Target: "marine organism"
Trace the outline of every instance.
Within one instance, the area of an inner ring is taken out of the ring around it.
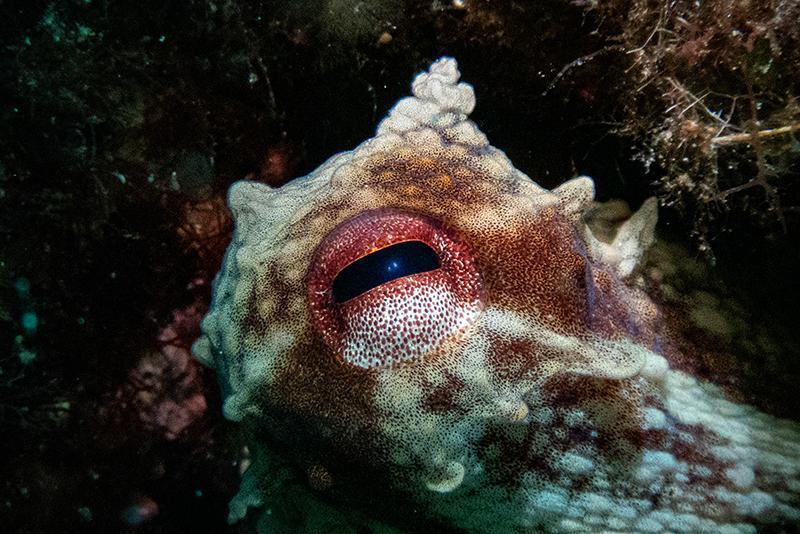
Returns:
[[[254,461],[231,505],[231,520],[241,519],[250,505],[265,505],[261,527],[315,531],[323,521],[339,521],[338,528],[380,524],[408,531],[437,528],[475,532],[574,531],[679,531],[752,532],[760,525],[794,524],[800,517],[800,425],[731,400],[723,389],[674,366],[664,335],[659,309],[637,281],[637,266],[653,239],[658,209],[651,198],[607,239],[596,238],[583,219],[595,195],[592,179],[579,176],[550,191],[537,185],[494,147],[468,117],[476,102],[472,86],[460,82],[455,60],[443,57],[413,81],[413,96],[400,100],[378,127],[376,135],[353,150],[333,156],[315,171],[278,189],[251,181],[235,182],[228,195],[236,226],[194,354],[217,371],[224,395],[223,415],[248,427]],[[292,472],[308,476],[301,491]]]

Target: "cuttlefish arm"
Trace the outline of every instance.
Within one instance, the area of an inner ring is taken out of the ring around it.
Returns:
[[[273,529],[280,516],[296,530],[313,530],[325,516],[350,525],[379,520],[412,530],[435,524],[479,532],[552,531],[681,531],[748,532],[763,524],[786,525],[800,521],[800,426],[729,399],[721,388],[673,368],[659,309],[636,282],[638,265],[653,239],[657,205],[651,199],[607,240],[596,238],[583,219],[595,194],[592,180],[576,177],[551,192],[537,185],[492,145],[468,117],[476,102],[472,87],[460,82],[455,60],[443,57],[413,81],[413,95],[398,102],[370,140],[325,162],[318,170],[277,190],[251,181],[233,184],[228,199],[237,224],[195,352],[200,360],[216,369],[223,389],[225,417],[246,424],[258,453],[231,508],[232,519],[243,517],[249,505],[268,505]],[[307,474],[305,491],[293,486],[292,469]]]

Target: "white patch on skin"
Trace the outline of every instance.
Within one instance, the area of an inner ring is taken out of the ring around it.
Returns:
[[[753,408],[735,404],[725,399],[719,388],[710,384],[701,384],[693,378],[681,372],[672,371],[667,374],[664,386],[665,400],[668,412],[679,421],[688,425],[699,425],[727,440],[730,444],[718,446],[714,450],[720,459],[740,461],[748,460],[765,462],[765,466],[780,468],[783,473],[796,477],[800,474],[800,426],[796,423],[775,418],[757,411]]]
[[[740,464],[725,471],[726,476],[739,488],[747,488],[751,486],[756,478],[752,468]]]
[[[545,426],[549,425],[553,419],[554,413],[552,409],[548,407],[544,407],[537,410],[533,413],[531,417],[533,421],[540,425]]]
[[[439,493],[448,493],[460,486],[464,479],[465,470],[463,465],[458,462],[449,462],[444,468],[440,476],[427,482],[426,487],[430,490]]]
[[[568,452],[559,459],[558,465],[559,469],[572,475],[582,475],[590,472],[594,467],[594,463],[591,459],[576,453]]]
[[[663,379],[669,369],[669,365],[665,358],[657,354],[648,351],[647,357],[641,371],[642,375],[652,380],[657,381]]]
[[[667,452],[661,451],[645,450],[642,457],[639,467],[635,474],[636,478],[642,482],[648,482],[661,481],[665,475],[671,475],[682,470],[686,470],[686,464],[678,463],[673,455]]]
[[[666,428],[666,417],[663,411],[651,407],[647,407],[643,409],[644,419],[644,428],[651,430],[660,430]]]

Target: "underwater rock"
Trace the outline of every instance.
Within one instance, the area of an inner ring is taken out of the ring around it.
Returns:
[[[204,307],[198,303],[194,303],[174,311],[172,321],[160,331],[158,336],[159,348],[143,354],[134,368],[130,370],[126,381],[114,394],[113,400],[103,407],[103,414],[107,416],[113,413],[119,418],[127,414],[138,420],[141,427],[169,441],[176,440],[204,415],[207,406],[199,364],[192,359],[187,340],[194,339]]]
[[[223,389],[225,417],[248,426],[256,455],[231,506],[231,520],[243,518],[249,506],[265,506],[261,530],[281,526],[299,531],[380,523],[409,531],[434,525],[476,532],[558,531],[694,531],[751,532],[761,524],[795,522],[800,518],[800,426],[729,399],[721,388],[674,368],[660,311],[638,282],[637,267],[653,238],[657,206],[652,200],[600,240],[587,226],[583,215],[593,207],[594,183],[586,176],[574,179],[549,192],[514,167],[467,118],[476,103],[472,86],[460,82],[455,60],[443,57],[413,81],[413,96],[398,101],[373,137],[351,151],[333,156],[317,170],[278,189],[245,180],[232,186],[228,195],[236,226],[194,354],[216,370]],[[307,474],[308,484],[300,488],[291,470]]]

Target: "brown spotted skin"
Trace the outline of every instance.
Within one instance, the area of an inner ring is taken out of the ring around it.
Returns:
[[[800,430],[795,422],[776,418],[744,404],[691,373],[691,355],[673,353],[683,345],[665,338],[664,316],[645,293],[635,266],[651,242],[656,213],[652,202],[620,226],[613,242],[600,242],[587,227],[582,217],[592,199],[592,181],[579,177],[550,192],[539,187],[496,150],[467,118],[475,103],[472,88],[459,82],[454,60],[444,58],[414,80],[414,96],[399,102],[369,141],[324,163],[318,170],[277,190],[252,182],[235,183],[228,197],[237,225],[194,353],[218,372],[225,399],[224,414],[248,427],[256,457],[231,505],[231,520],[243,518],[249,505],[264,504],[260,531],[355,531],[368,525],[411,531],[525,532],[614,531],[753,532],[758,525],[787,526],[800,518]],[[440,268],[391,280],[344,302],[334,301],[331,284],[345,267],[378,250],[409,239],[428,245],[440,258]]]

